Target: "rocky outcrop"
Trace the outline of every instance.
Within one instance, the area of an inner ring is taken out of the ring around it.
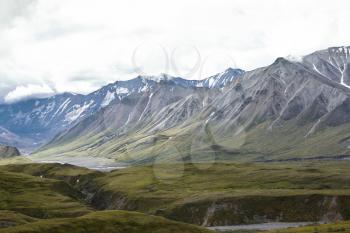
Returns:
[[[240,197],[233,197],[210,201],[206,200],[202,201],[188,203],[171,210],[165,217],[175,220],[205,226],[221,226],[245,224],[253,224],[271,222],[317,222],[321,221],[328,222],[337,221],[350,218],[350,208],[348,208],[350,202],[350,196],[344,196],[310,195],[298,195],[296,196],[286,196],[274,197],[262,196]]]
[[[160,198],[156,200],[151,198],[147,198],[135,199],[121,193],[104,192],[101,190],[94,195],[94,197],[90,203],[94,208],[101,210],[121,210],[136,211],[165,217],[173,220],[207,227],[214,226],[223,226],[247,224],[256,224],[270,222],[329,222],[338,221],[350,218],[350,196],[337,196],[316,194],[304,195],[270,196],[247,196],[227,197],[215,199],[206,199],[194,201],[189,201],[181,204],[179,203],[172,207],[165,207],[165,209],[156,209],[151,207],[160,206],[167,201]]]

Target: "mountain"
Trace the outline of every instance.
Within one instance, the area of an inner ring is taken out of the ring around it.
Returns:
[[[20,153],[17,148],[8,146],[0,145],[0,158],[7,158],[11,157],[20,156]]]
[[[190,89],[196,87],[221,88],[236,77],[244,73],[241,69],[229,69],[224,72],[216,75],[204,80],[188,80],[163,74],[158,76],[139,76],[133,79],[126,81],[118,81],[108,85],[90,94],[86,95],[67,93],[60,94],[49,98],[39,99],[32,99],[19,102],[12,104],[4,104],[0,105],[0,143],[16,146],[25,152],[29,152],[41,146],[58,133],[70,128],[77,123],[113,103],[119,103],[123,98],[137,94],[150,93],[162,83],[170,83],[175,86],[179,86]]]
[[[150,163],[168,161],[189,161],[240,160],[258,161],[291,159],[329,157],[337,158],[347,156],[350,151],[350,118],[349,59],[350,47],[337,47],[315,52],[299,59],[279,58],[271,65],[250,71],[238,76],[220,90],[197,88],[183,90],[181,85],[177,85],[175,90],[169,84],[160,82],[158,87],[153,92],[137,93],[128,96],[78,123],[72,128],[61,133],[37,153],[38,157],[56,155],[62,156],[87,155],[112,158],[122,162],[143,163]]]
[[[151,90],[143,93],[135,93],[117,101],[93,115],[83,120],[71,128],[57,135],[50,143],[60,145],[74,141],[80,138],[89,137],[87,142],[84,138],[79,145],[82,151],[85,144],[87,150],[91,150],[107,143],[112,143],[119,138],[132,132],[141,135],[146,134],[152,135],[156,132],[175,127],[185,123],[187,120],[191,120],[195,116],[218,95],[222,92],[217,89],[207,89],[196,87],[188,88],[169,82],[161,82]],[[158,140],[151,137],[147,140]]]

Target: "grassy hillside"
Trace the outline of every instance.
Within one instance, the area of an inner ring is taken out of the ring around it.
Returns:
[[[92,202],[95,207],[102,209],[112,209],[119,208],[133,210],[162,215],[176,220],[199,224],[211,225],[253,223],[268,221],[315,221],[328,218],[337,218],[338,213],[345,217],[350,217],[350,209],[340,207],[350,205],[350,173],[348,169],[349,163],[344,161],[337,163],[300,164],[296,163],[284,164],[215,164],[179,165],[156,165],[152,167],[136,167],[112,172],[96,179],[94,184],[100,187]]]
[[[29,174],[37,177],[41,175],[48,178],[62,180],[69,183],[71,187],[83,194],[83,200],[98,210],[117,209],[136,211],[163,216],[175,220],[201,225],[249,224],[270,221],[306,221],[335,220],[343,218],[350,219],[350,173],[349,168],[350,162],[342,161],[343,162],[292,163],[284,164],[280,163],[240,164],[175,164],[171,165],[159,164],[152,166],[143,166],[128,168],[107,173],[103,173],[69,165],[51,164],[10,165],[0,168],[4,171]]]
[[[193,226],[164,219],[159,217],[149,216],[143,214],[120,211],[108,211],[106,212],[96,212],[77,218],[63,219],[41,220],[34,223],[9,228],[0,230],[0,233],[62,233],[66,232],[73,233],[127,233],[172,233],[176,232],[189,233],[208,233],[213,232],[199,227]]]
[[[215,197],[228,195],[232,196],[257,195],[289,195],[313,193],[328,194],[349,194],[350,188],[350,172],[348,168],[350,162],[332,162],[311,163],[301,164],[297,163],[283,164],[247,164],[186,164],[184,167],[180,165],[158,165],[143,167],[135,167],[114,171],[96,179],[97,184],[102,187],[104,191],[122,192],[131,197],[153,198],[178,201],[177,200],[193,198],[196,199],[207,197]]]
[[[87,204],[86,200],[87,195],[79,191],[81,187],[89,183],[93,183],[96,178],[101,177],[102,173],[69,165],[51,164],[29,164],[25,165],[11,165],[0,167],[0,232],[51,232],[78,232],[91,233],[100,232],[132,232],[137,233],[152,232],[167,233],[165,232],[205,233],[212,232],[198,227],[175,222],[158,217],[148,216],[138,213],[118,211],[102,212],[98,212]]]
[[[38,219],[33,218],[16,212],[3,210],[0,210],[0,228],[12,227],[13,226],[21,225],[34,222],[38,220]]]
[[[86,168],[74,166],[69,164],[61,164],[55,163],[45,164],[41,164],[11,164],[1,167],[3,171],[19,173],[25,174],[37,177],[44,176],[42,177],[65,181],[71,184],[78,184],[85,179],[91,180],[97,177],[105,175],[103,173],[98,171],[92,170]],[[79,183],[76,181],[79,180]]]
[[[142,212],[146,214],[157,215],[182,222],[208,226],[259,223],[273,221],[300,222],[311,221],[350,219],[350,173],[349,169],[350,161],[345,160],[340,162],[286,163],[229,164],[225,163],[209,164],[156,164],[152,166],[140,166],[104,173],[87,169],[64,164],[41,164],[9,165],[0,167],[0,189],[2,193],[0,201],[0,209],[12,211],[37,218],[77,217],[96,210],[122,210]]]
[[[15,156],[17,157],[10,158],[0,159],[0,167],[1,165],[16,164],[25,164],[32,163],[32,161],[28,159],[23,156]]]
[[[32,217],[45,218],[75,216],[79,216],[90,212],[90,209],[80,202],[79,199],[81,196],[80,192],[74,189],[66,183],[62,181],[37,177],[19,173],[8,172],[3,169],[0,169],[0,210],[6,210],[18,212]]]
[[[57,159],[61,156],[87,156],[112,158],[119,162],[138,164],[152,164],[158,160],[165,162],[174,161],[189,161],[204,162],[208,161],[247,162],[276,159],[307,158],[318,156],[333,156],[350,154],[347,145],[347,140],[350,136],[349,132],[350,124],[334,127],[322,127],[312,134],[309,133],[314,124],[291,121],[283,123],[283,127],[276,126],[271,130],[267,129],[272,122],[255,123],[238,134],[230,133],[224,133],[214,125],[203,127],[200,119],[195,119],[194,122],[186,122],[176,128],[172,128],[161,132],[149,134],[146,129],[142,131],[130,132],[115,139],[105,140],[106,136],[114,131],[108,130],[104,133],[82,135],[69,142],[52,147],[44,148],[33,156],[37,159],[44,159],[53,156]]]

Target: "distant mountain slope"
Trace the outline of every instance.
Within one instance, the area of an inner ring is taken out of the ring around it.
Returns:
[[[215,158],[225,160],[264,160],[307,157],[347,155],[350,151],[350,89],[347,85],[349,47],[339,47],[316,52],[297,60],[279,58],[269,66],[247,72],[236,78],[221,91],[216,93],[202,89],[184,92],[176,89],[177,94],[173,94],[170,87],[161,83],[155,94],[135,95],[129,96],[79,123],[71,129],[62,133],[40,151],[37,156],[62,155],[66,156],[83,155],[99,156],[113,158],[125,162],[147,163],[156,160],[167,161],[176,159],[201,161]],[[163,100],[166,104],[157,104]]]
[[[163,82],[171,83],[184,88],[204,87],[213,88],[222,88],[224,85],[243,73],[242,70],[229,69],[223,73],[215,75],[207,80],[188,80],[176,77],[166,75],[154,76],[138,76],[137,78],[126,81],[119,81],[108,85],[88,95],[83,95],[68,93],[61,94],[48,98],[27,100],[12,104],[4,104],[0,105],[0,143],[16,146],[25,151],[30,151],[45,143],[56,134],[71,127],[80,121],[113,103],[118,103],[124,98],[135,94],[150,93]]]
[[[210,77],[203,80],[200,80],[196,86],[198,87],[217,88],[221,88],[225,87],[228,83],[232,82],[235,78],[240,76],[244,74],[246,72],[242,71],[244,70],[238,69],[229,68],[223,72]]]
[[[16,147],[29,148],[36,144],[36,142],[32,139],[22,136],[20,136],[2,127],[0,127],[0,142],[1,144],[10,145]]]
[[[216,89],[190,88],[186,88],[168,81],[160,82],[152,91],[141,93],[136,93],[125,98],[103,109],[97,113],[83,120],[71,128],[56,136],[50,144],[54,144],[69,143],[81,137],[91,135],[90,139],[94,141],[94,145],[88,145],[90,149],[97,147],[102,144],[118,139],[118,138],[131,132],[137,132],[151,134],[183,124],[199,113],[205,106],[209,104],[220,91]],[[97,135],[101,137],[97,140],[92,138]]]
[[[17,148],[8,146],[0,145],[0,159],[3,158],[8,158],[18,156],[20,156],[20,153]]]

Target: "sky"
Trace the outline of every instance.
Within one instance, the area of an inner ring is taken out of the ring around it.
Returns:
[[[130,79],[139,75],[154,75],[165,73],[190,79],[202,79],[224,70],[229,67],[250,70],[271,64],[277,57],[292,55],[304,55],[320,49],[336,46],[350,45],[350,33],[348,29],[350,1],[346,0],[178,0],[130,0],[126,1],[112,0],[0,0],[0,102],[10,103],[31,97],[42,97],[64,92],[89,93],[108,83]]]

